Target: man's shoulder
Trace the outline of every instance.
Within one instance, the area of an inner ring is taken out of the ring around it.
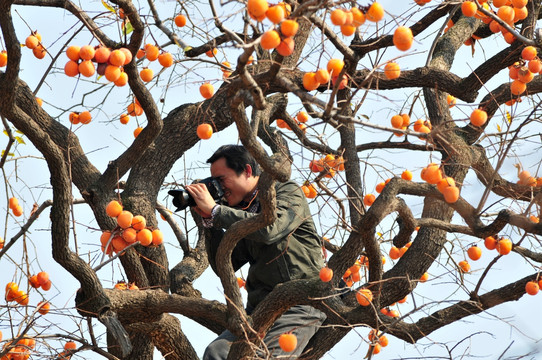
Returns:
[[[300,186],[294,180],[290,179],[284,182],[277,181],[275,185],[276,186]]]
[[[285,182],[278,182],[278,180],[275,184],[275,188],[278,190],[280,189],[283,190],[287,190],[292,189],[292,190],[296,189],[300,187],[296,182],[292,180],[289,180]]]

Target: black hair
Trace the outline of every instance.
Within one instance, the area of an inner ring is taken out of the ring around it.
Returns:
[[[220,159],[225,157],[226,164],[228,167],[235,171],[237,175],[241,175],[246,169],[247,164],[251,166],[252,170],[252,176],[259,176],[261,172],[258,164],[253,157],[244,146],[240,145],[224,145],[219,147],[215,152],[206,162],[211,164]]]

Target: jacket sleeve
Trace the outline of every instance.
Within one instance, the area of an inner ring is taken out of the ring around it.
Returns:
[[[206,249],[208,257],[208,260],[214,272],[217,274],[216,257],[218,247],[224,235],[224,231],[220,229],[212,228],[206,229]],[[235,271],[236,271],[249,261],[250,263],[250,256],[246,250],[246,246],[241,243],[245,240],[241,240],[234,249],[232,255],[232,264]]]
[[[276,187],[277,192],[276,197],[277,201],[276,220],[274,223],[248,235],[245,239],[266,244],[271,244],[282,240],[297,229],[302,224],[307,213],[305,210],[306,204],[306,200],[300,187],[295,182],[289,181]],[[253,217],[258,214],[251,213],[226,206],[220,206],[214,219],[214,226],[218,226],[223,228],[227,228],[237,221]]]

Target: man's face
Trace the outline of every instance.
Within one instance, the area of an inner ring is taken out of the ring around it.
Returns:
[[[224,190],[225,194],[224,196],[227,201],[229,206],[237,206],[252,190],[252,185],[248,179],[252,176],[246,171],[239,175],[232,169],[227,166],[225,158],[220,158],[211,164],[210,171],[211,169],[211,176],[219,180]]]

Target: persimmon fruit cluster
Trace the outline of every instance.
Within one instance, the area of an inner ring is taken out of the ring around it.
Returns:
[[[532,176],[530,172],[527,170],[520,170],[519,164],[518,166],[518,179],[517,183],[521,185],[524,185],[532,187],[542,187],[542,177],[538,177],[538,178]]]
[[[430,120],[425,120],[419,119],[415,121],[413,125],[413,130],[417,132],[426,133],[426,134],[431,132],[432,128],[432,124],[431,124]]]
[[[5,300],[8,302],[16,302],[21,305],[24,306],[28,305],[29,301],[29,297],[27,293],[23,290],[19,288],[18,284],[14,282],[8,282],[5,288]]]
[[[344,67],[344,61],[336,58],[331,58],[327,64],[326,69],[319,69],[315,72],[308,72],[304,74],[303,79],[303,86],[307,91],[311,91],[317,89],[321,85],[327,84],[331,78],[333,86],[336,86],[340,89],[344,89],[347,84],[347,79],[346,75],[342,75],[341,79],[338,78],[341,72]],[[337,80],[339,82],[337,85]]]
[[[85,124],[85,125],[90,123],[92,119],[92,114],[88,111],[84,111],[82,112],[71,112],[69,115],[69,119],[70,123],[74,125],[81,124]]]
[[[406,130],[407,128],[410,124],[410,117],[408,114],[404,113],[403,114],[399,114],[392,116],[390,120],[392,127],[397,129]],[[401,136],[405,134],[397,132],[396,135]]]
[[[338,8],[332,11],[330,15],[330,20],[332,24],[340,27],[341,33],[345,36],[350,36],[354,34],[357,28],[364,24],[366,20],[365,13],[358,8],[354,7],[350,9]]]
[[[143,108],[142,108],[140,103],[137,98],[134,97],[134,100],[130,103],[128,105],[126,110],[128,114],[129,115],[133,117],[140,116],[144,113]]]
[[[404,246],[400,248],[399,248],[394,245],[391,247],[388,253],[389,257],[393,260],[396,260],[402,257],[410,247],[411,245],[411,241]]]
[[[375,330],[377,329],[373,329],[369,332],[368,337],[368,338],[370,345],[369,352],[373,353],[371,354],[376,354],[380,353],[381,349],[389,344],[389,342],[388,338],[379,331]]]
[[[309,168],[311,172],[320,173],[324,172],[324,176],[330,178],[334,176],[338,171],[344,171],[345,167],[345,162],[344,158],[340,155],[327,154],[323,157],[319,159],[312,160],[309,164]]]
[[[361,279],[361,275],[360,271],[362,267],[368,267],[369,263],[367,257],[362,255],[359,259],[356,260],[354,264],[347,269],[343,275],[342,278],[348,287],[351,287],[355,283],[359,282]],[[382,263],[385,264],[385,259],[386,258],[382,257]]]
[[[301,187],[302,190],[304,194],[307,198],[311,199],[315,198],[318,194],[315,185],[308,182],[305,182]]]
[[[100,238],[102,251],[109,255],[121,252],[128,246],[136,242],[144,246],[160,246],[163,242],[163,233],[158,229],[151,229],[146,226],[146,220],[143,216],[139,215],[134,216],[131,212],[124,210],[121,204],[117,200],[113,200],[107,204],[105,210],[107,215],[111,217],[116,218],[118,226],[111,231],[104,231]]]
[[[9,347],[11,347],[2,358],[2,360],[25,360],[30,358],[32,352],[35,348],[36,344],[36,340],[25,336],[20,339],[14,344],[10,341],[6,342],[0,351],[1,353]],[[0,341],[1,339],[1,332],[0,334]]]
[[[43,59],[46,55],[47,51],[43,45],[42,42],[42,37],[37,31],[33,31],[25,40],[25,45],[28,49],[32,50],[34,56],[39,59]]]
[[[247,3],[247,10],[251,18],[257,21],[261,22],[267,19],[274,24],[279,24],[286,18],[290,15],[291,10],[291,6],[284,2],[279,2],[278,4],[270,6],[266,0],[249,0]]]
[[[69,60],[64,67],[64,73],[72,78],[80,74],[86,77],[90,77],[97,73],[101,76],[103,76],[109,81],[120,87],[126,85],[128,80],[128,75],[123,71],[123,66],[131,62],[132,58],[132,53],[126,48],[121,48],[112,50],[104,46],[96,46],[86,45],[80,46],[76,45],[72,45],[67,48],[66,53]]]
[[[501,255],[506,255],[510,253],[513,247],[513,242],[509,239],[496,235],[494,236],[489,236],[485,238],[484,243],[485,247],[489,250],[496,250]]]
[[[293,118],[299,129],[305,133],[308,125],[304,124],[308,121],[309,117],[309,116],[305,111],[301,111]],[[276,119],[277,128],[278,127],[283,129],[292,130],[290,126],[287,122],[282,119]]]
[[[436,185],[438,190],[443,196],[446,202],[451,203],[455,203],[459,198],[460,191],[457,187],[453,178],[444,176],[439,166],[435,163],[431,163],[426,167],[422,169],[421,174],[421,178],[430,184]]]
[[[23,210],[21,205],[19,203],[18,199],[14,197],[11,197],[9,200],[9,207],[12,212],[14,216],[19,217],[23,214]]]
[[[139,287],[134,283],[127,283],[123,281],[119,281],[114,285],[114,289],[121,290],[139,290]]]
[[[52,284],[48,273],[44,271],[42,271],[38,273],[38,274],[30,276],[29,281],[29,283],[32,287],[37,289],[41,287],[43,290],[47,291],[51,288]]]
[[[380,310],[381,313],[389,317],[396,318],[400,316],[399,312],[397,310],[393,309],[394,310],[389,309],[389,307],[385,307]]]

